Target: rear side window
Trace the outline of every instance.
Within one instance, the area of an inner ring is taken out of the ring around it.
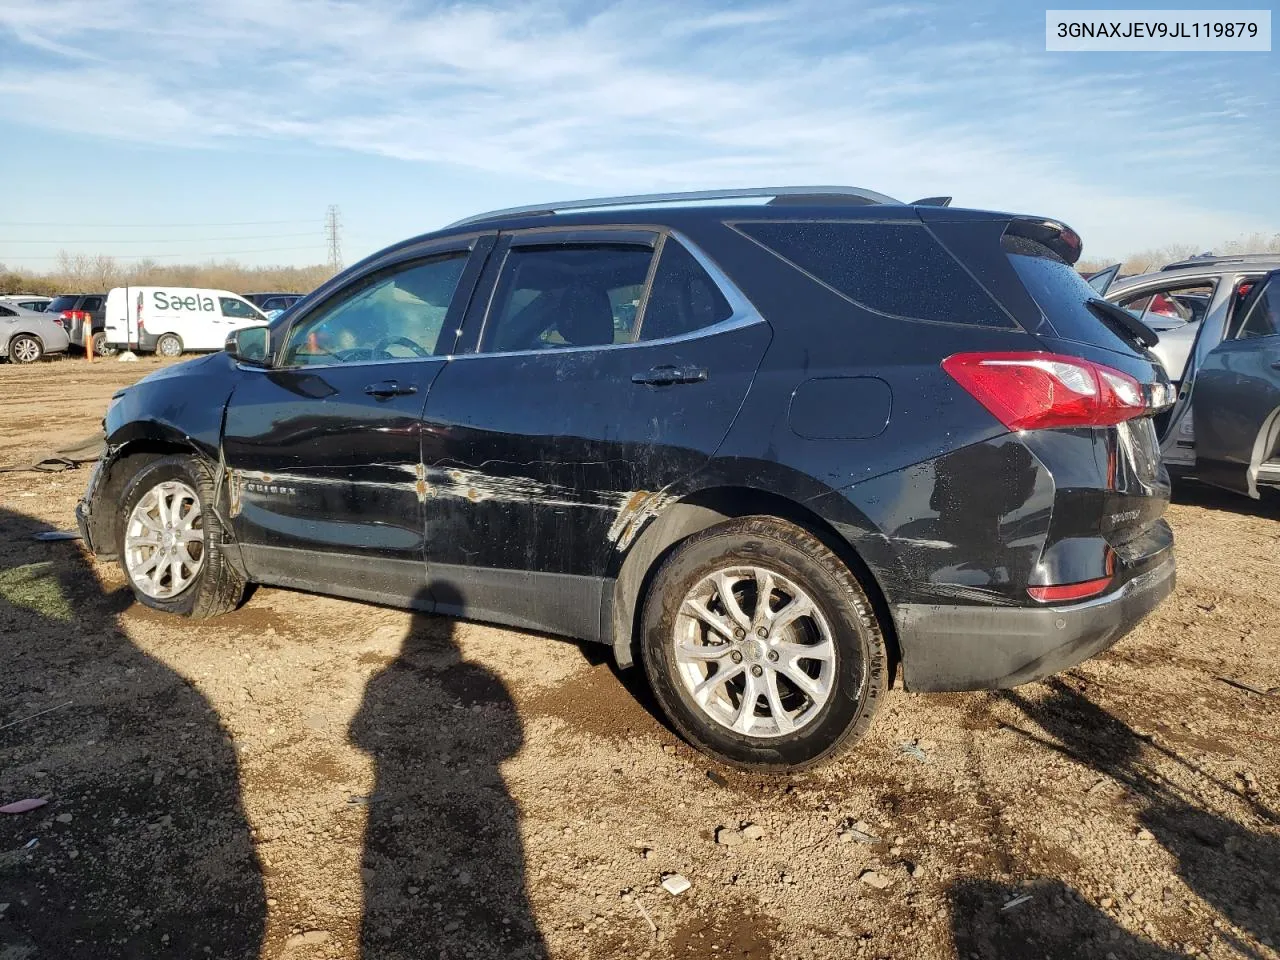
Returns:
[[[80,297],[73,295],[64,295],[56,298],[46,307],[46,312],[52,312],[59,313],[74,309]]]
[[[902,223],[769,221],[737,223],[735,228],[834,290],[862,306],[892,316],[926,321],[1008,327],[1013,325],[1001,309],[921,224]]]
[[[101,309],[103,301],[101,297],[86,297],[79,309],[88,312],[92,312]]]
[[[1030,239],[1008,234],[1002,239],[1003,249],[1022,283],[1047,319],[1059,338],[1132,354],[1135,346],[1104,323],[1087,305],[1088,301],[1097,298],[1097,293],[1079,273],[1046,246]]]
[[[732,317],[732,308],[715,282],[686,248],[673,238],[667,238],[663,244],[651,291],[646,306],[638,339],[646,341],[678,336],[708,327]]]
[[[507,255],[490,310],[482,352],[546,350],[576,346],[601,346],[633,341],[638,305],[644,290],[654,251],[648,246],[602,243],[515,247]]]

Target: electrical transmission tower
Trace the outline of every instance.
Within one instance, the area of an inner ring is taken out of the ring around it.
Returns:
[[[325,224],[327,239],[329,266],[334,273],[340,272],[343,266],[341,251],[340,231],[341,225],[339,206],[330,205],[327,210]]]

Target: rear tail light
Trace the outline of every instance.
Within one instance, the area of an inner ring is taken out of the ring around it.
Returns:
[[[957,353],[941,362],[944,370],[1010,430],[1019,430],[1110,426],[1154,411],[1143,386],[1135,379],[1115,369],[1074,356],[1035,352]]]
[[[1036,586],[1028,587],[1027,592],[1032,599],[1044,603],[1065,602],[1079,600],[1094,596],[1104,591],[1112,581],[1112,576],[1065,585]]]

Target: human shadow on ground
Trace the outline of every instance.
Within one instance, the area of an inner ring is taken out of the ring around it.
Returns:
[[[528,902],[519,808],[506,789],[500,765],[520,749],[524,733],[512,699],[502,681],[489,670],[462,657],[455,634],[462,624],[449,618],[420,614],[415,615],[396,659],[368,681],[361,706],[350,727],[350,741],[371,756],[375,769],[375,790],[370,798],[363,856],[364,900],[361,941],[364,960],[410,960],[463,957],[532,960],[548,955]],[[441,604],[459,603],[457,598],[441,597],[437,585],[434,599]]]
[[[47,807],[0,819],[0,955],[6,957],[108,958],[203,957],[236,960],[260,956],[267,911],[263,880],[239,794],[240,781],[234,748],[210,703],[183,676],[136,646],[119,626],[116,616],[134,602],[127,588],[106,592],[76,543],[33,543],[32,534],[50,527],[22,514],[0,509],[0,726],[0,804],[24,798],[49,798]]]
[[[1268,830],[1280,821],[1245,781],[1222,782],[1171,750],[1137,734],[1126,723],[1080,694],[1060,677],[1047,681],[1052,696],[1034,702],[1015,690],[1001,694],[1053,739],[1042,739],[1029,733],[1037,742],[1095,770],[1124,787],[1138,806],[1137,825],[1175,858],[1175,870],[1189,890],[1229,922],[1218,934],[1244,956],[1258,956],[1257,950],[1231,931],[1232,927],[1264,944],[1280,942],[1280,873],[1280,838]],[[1044,897],[1037,898],[1038,906],[995,912],[990,905],[1004,906],[998,890],[984,890],[982,884],[966,883],[953,890],[955,937],[960,956],[1049,957],[1088,956],[1095,947],[1099,956],[1163,957],[1167,954],[1154,943],[1121,930],[1110,917],[1086,903],[1060,883],[1048,899],[1060,898],[1071,910],[1043,911]],[[1199,780],[1201,789],[1235,796],[1262,827],[1258,830],[1205,808],[1202,801],[1162,773],[1157,762],[1174,762]]]

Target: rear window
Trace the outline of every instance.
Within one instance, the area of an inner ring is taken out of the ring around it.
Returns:
[[[47,306],[46,311],[60,313],[64,311],[74,309],[80,297],[73,294],[69,296],[65,295],[56,298]]]
[[[999,327],[1013,327],[1008,316],[921,224],[901,223],[772,221],[737,223],[737,229],[855,303],[881,313],[909,319]]]
[[[1021,281],[1051,325],[1058,337],[1115,351],[1133,352],[1135,348],[1132,343],[1115,332],[1086,305],[1089,300],[1097,298],[1097,293],[1078,272],[1043,244],[1019,236],[1007,235],[1002,240],[1002,246]]]

